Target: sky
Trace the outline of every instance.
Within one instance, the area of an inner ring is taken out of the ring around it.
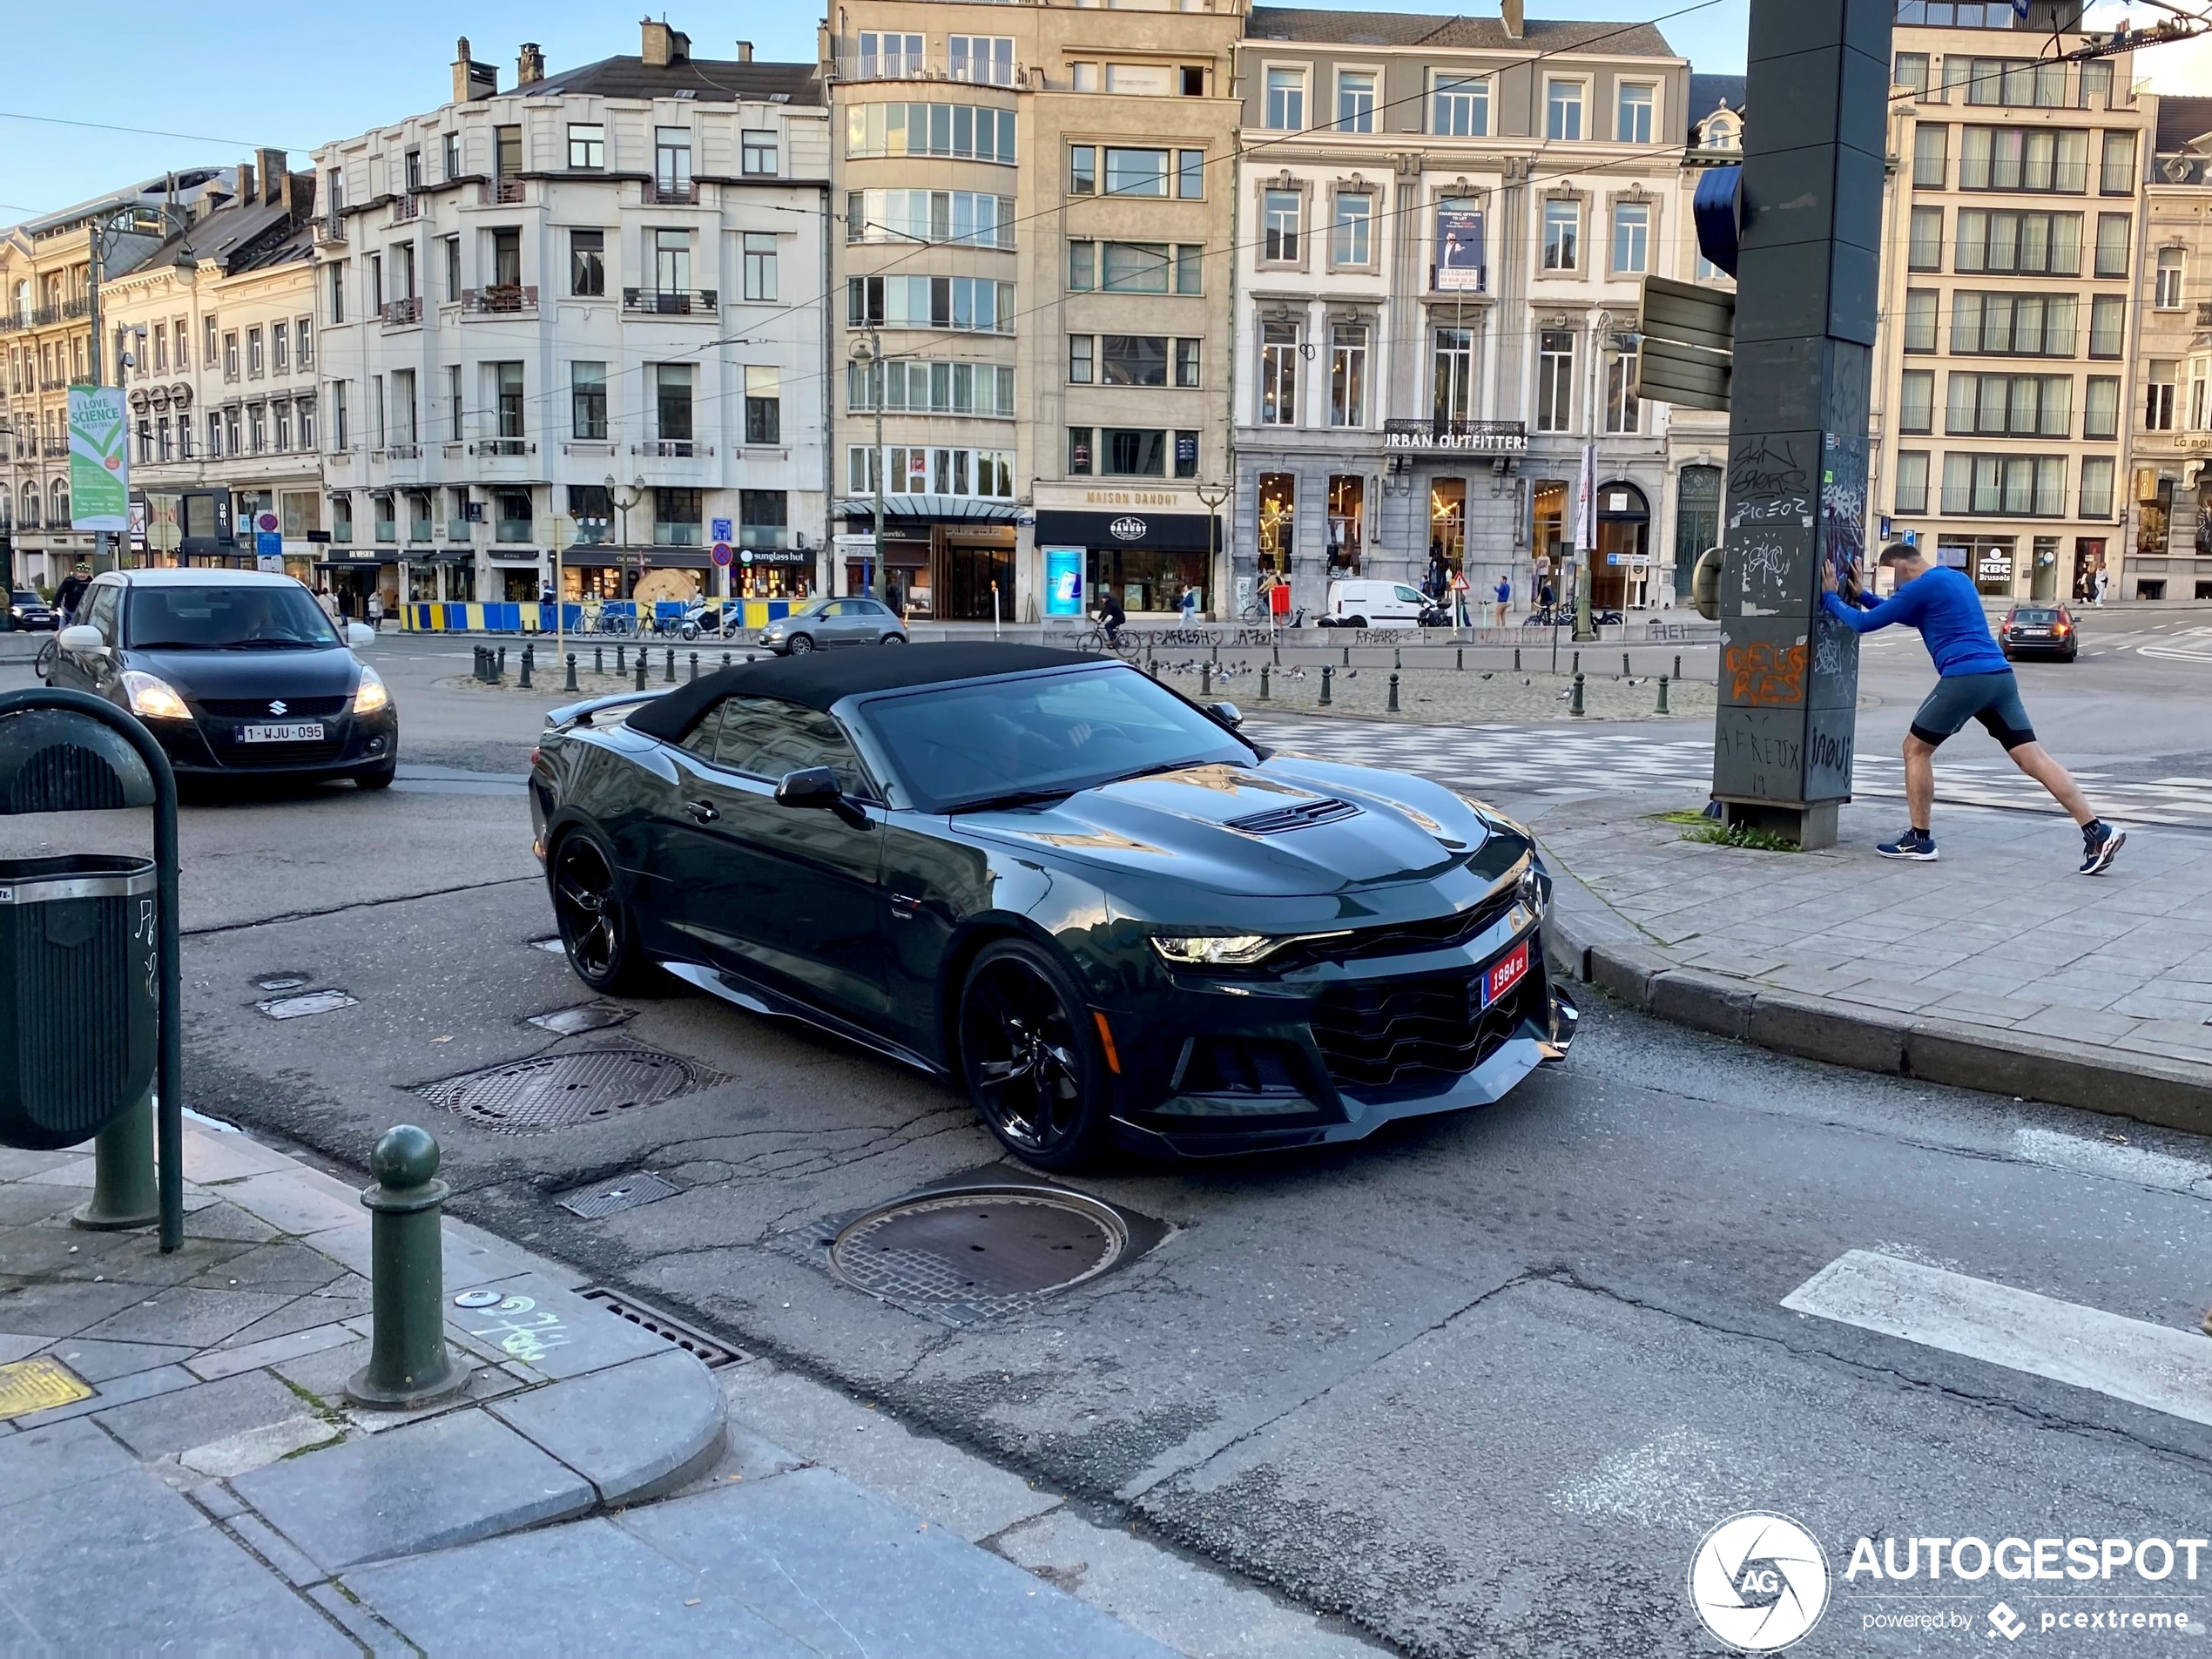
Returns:
[[[475,57],[500,64],[502,86],[512,85],[518,44],[536,40],[554,71],[638,50],[637,25],[607,5],[575,0],[388,0],[374,9],[300,6],[293,0],[227,0],[180,24],[172,0],[111,0],[86,12],[67,5],[20,5],[10,13],[10,61],[37,71],[10,76],[0,91],[0,225],[51,211],[173,168],[234,163],[263,145],[288,150],[299,168],[311,148],[445,103],[456,33],[467,31]],[[1743,72],[1748,0],[1532,0],[1531,14],[1545,17],[1660,22],[1668,40],[1702,72]],[[679,7],[669,20],[691,33],[698,57],[731,57],[740,34],[752,37],[759,58],[812,61],[818,7],[780,6],[765,14]],[[2166,91],[2212,94],[2212,37],[2147,55],[2138,70]],[[1395,0],[1392,10],[1495,15],[1495,0]],[[55,118],[164,130],[168,137],[51,124]],[[2119,0],[2099,0],[2093,19],[2127,15]],[[2161,15],[2139,5],[2142,21]]]

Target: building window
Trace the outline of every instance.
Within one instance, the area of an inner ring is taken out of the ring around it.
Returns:
[[[448,182],[461,176],[462,165],[460,138],[458,131],[448,131],[442,135],[442,176]]]
[[[1939,297],[1936,290],[1912,289],[1906,293],[1904,330],[1904,349],[1909,353],[1933,353],[1937,348]]]
[[[742,132],[741,151],[741,166],[744,173],[750,176],[772,177],[779,173],[779,135],[775,131],[746,130]]]
[[[1268,322],[1263,324],[1260,366],[1260,404],[1258,420],[1261,425],[1291,426],[1298,424],[1297,381],[1299,359],[1299,327],[1294,323]]]
[[[2144,423],[2146,431],[2160,432],[2171,431],[2175,427],[2175,387],[2179,366],[2175,360],[2151,360],[2148,367]]]
[[[857,78],[863,80],[916,78],[925,73],[923,36],[864,31],[860,34],[860,71]]]
[[[1167,197],[1170,152],[1165,150],[1109,147],[1105,150],[1106,195],[1161,198]]]
[[[1177,152],[1177,197],[1181,199],[1203,199],[1204,193],[1205,152],[1202,150],[1181,150]]]
[[[2179,309],[2183,304],[2184,251],[2181,248],[2168,247],[2159,250],[2157,256],[2154,305],[2160,309]],[[157,357],[158,357],[158,329],[157,326]]]
[[[1262,210],[1263,237],[1262,259],[1268,262],[1297,263],[1300,258],[1299,240],[1303,197],[1298,190],[1269,190],[1263,192]]]
[[[2123,278],[2128,274],[2131,224],[2131,216],[2121,213],[2105,213],[2098,215],[2094,261],[2094,275],[2099,278]]]
[[[463,438],[462,368],[457,364],[447,368],[446,402],[448,412],[448,441],[459,443]]]
[[[1898,52],[1893,58],[1892,86],[1909,88],[1916,93],[1925,96],[1928,89],[1929,57],[1925,52]]]
[[[781,547],[785,543],[787,529],[787,496],[785,491],[745,489],[739,491],[739,543],[742,547],[762,548]]]
[[[1647,271],[1650,230],[1650,208],[1646,203],[1616,202],[1614,208],[1613,266],[1615,274],[1642,274]]]
[[[1365,424],[1368,329],[1363,325],[1337,324],[1332,327],[1330,372],[1330,426],[1339,428],[1362,428]]]
[[[1924,514],[1927,509],[1930,455],[1924,451],[1900,451],[1897,457],[1893,510],[1899,514]]]
[[[1337,79],[1337,128],[1343,132],[1367,134],[1374,132],[1377,79],[1374,71],[1339,71]]]
[[[1094,431],[1089,428],[1069,428],[1068,431],[1068,470],[1070,475],[1090,475],[1093,471],[1093,454]]]
[[[1959,213],[1955,270],[1962,273],[2010,273],[2074,276],[2079,273],[2082,235],[2082,214],[1963,209]]]
[[[700,543],[703,513],[703,492],[696,489],[663,488],[653,490],[655,502],[654,542],[659,545],[692,546]]]
[[[1202,245],[1177,245],[1175,251],[1175,292],[1181,295],[1197,295],[1203,293],[1203,266],[1204,249]]]
[[[1633,347],[1615,353],[1606,364],[1605,432],[1615,435],[1634,435],[1640,432],[1640,402],[1635,389],[1637,381],[1638,352]]]
[[[690,129],[683,127],[659,127],[656,130],[654,189],[658,200],[680,202],[693,199],[694,189],[691,160],[691,139]]]
[[[2113,439],[2118,435],[2121,381],[2117,377],[2091,376],[2085,382],[2083,434],[2085,439]]]
[[[1899,413],[1899,428],[1903,432],[1920,434],[1932,431],[1935,375],[1933,370],[1907,370],[1903,373]]]
[[[652,377],[655,392],[655,436],[661,442],[688,446],[694,441],[693,365],[664,363],[653,366]]]
[[[1009,248],[1014,246],[1014,199],[980,192],[900,189],[855,191],[847,194],[846,237],[848,243],[886,242],[950,243],[973,246]]]
[[[1915,187],[1939,190],[1945,188],[1947,176],[1947,138],[1949,128],[1946,125],[1921,123],[1915,129],[1912,181]]]
[[[1541,432],[1561,433],[1571,431],[1575,337],[1572,331],[1546,329],[1539,333],[1536,429]]]
[[[1582,137],[1583,84],[1581,81],[1553,79],[1547,83],[1546,108],[1546,138],[1552,141],[1579,141]]]
[[[1652,140],[1656,88],[1650,84],[1623,83],[1619,85],[1616,117],[1616,141],[1626,144],[1650,144]]]
[[[603,170],[605,164],[605,129],[603,124],[570,124],[568,127],[568,166],[573,170]]]
[[[948,37],[948,76],[952,81],[1010,87],[1015,83],[1014,38],[954,35]]]
[[[1431,104],[1431,132],[1442,136],[1467,137],[1487,137],[1489,106],[1489,81],[1486,78],[1467,78],[1440,74],[1434,78]]]
[[[1258,561],[1261,568],[1287,573],[1294,550],[1296,483],[1294,474],[1265,473],[1259,475],[1256,534]]]
[[[744,239],[744,298],[749,301],[775,301],[779,295],[778,265],[778,237],[772,233],[745,233]]]
[[[1069,145],[1069,192],[1074,195],[1090,195],[1096,192],[1096,146],[1086,145]]]
[[[1091,292],[1097,287],[1097,243],[1085,239],[1071,239],[1069,244],[1068,287],[1070,292]]]
[[[2108,130],[2103,134],[2099,185],[2100,194],[2126,196],[2134,194],[2136,180],[2135,157],[2135,134],[2131,131]]]
[[[284,320],[270,325],[270,342],[272,371],[279,374],[288,374],[290,369],[290,325]],[[160,325],[156,325],[158,339]]]
[[[1939,206],[1915,206],[1911,212],[1908,252],[1908,268],[1914,271],[1932,272],[1940,270],[1943,239],[1944,210]]]
[[[1439,423],[1457,423],[1470,419],[1474,406],[1474,344],[1473,330],[1461,327],[1440,327],[1436,330],[1433,349],[1433,419]]]
[[[347,381],[339,381],[332,382],[334,453],[344,453],[351,448],[348,421]],[[220,453],[219,434],[215,417],[211,412],[209,418],[209,451],[212,455]]]
[[[1305,77],[1303,70],[1271,68],[1265,71],[1265,125],[1271,130],[1293,132],[1303,130]]]
[[[223,342],[224,373],[226,380],[234,381],[239,378],[240,368],[239,335],[236,331],[225,333]]]
[[[2067,437],[2071,429],[2073,381],[2072,376],[1966,373],[1952,374],[1948,388],[1946,428],[1950,435]]]
[[[2119,358],[2122,354],[2125,327],[2125,300],[2119,295],[2098,295],[2092,300],[2088,354],[2094,358]]]
[[[1107,428],[1101,430],[1103,470],[1109,475],[1165,476],[1166,435],[1163,431]]]
[[[604,231],[598,229],[576,229],[570,232],[572,295],[599,298],[605,296]],[[458,242],[456,238],[453,245],[457,261]]]
[[[1094,383],[1095,366],[1095,337],[1089,335],[1069,335],[1068,340],[1069,352],[1067,380],[1069,384],[1089,385]]]
[[[2110,519],[2114,511],[2114,487],[2115,463],[2111,457],[2088,457],[2081,461],[2079,512],[2083,519]]]
[[[1942,510],[1946,515],[2062,517],[2065,510],[2066,461],[2063,456],[1985,455],[1952,452],[1944,456]]]
[[[847,106],[846,139],[847,157],[934,156],[1016,165],[1016,112],[941,103],[878,103]]]
[[[749,445],[780,445],[780,369],[774,366],[750,365],[744,368],[745,442]]]
[[[608,415],[605,362],[579,361],[571,362],[572,435],[577,440],[604,441],[608,435]]]
[[[1164,388],[1168,382],[1168,341],[1166,337],[1109,334],[1101,336],[1099,355],[1101,382],[1107,386]]]
[[[2074,354],[2078,306],[2073,294],[2011,294],[1959,290],[1953,292],[1951,349],[1955,354],[2060,356],[2070,357]]]
[[[1372,198],[1366,193],[1340,192],[1335,199],[1335,219],[1332,229],[1332,263],[1339,266],[1365,266],[1372,261]]]
[[[1202,384],[1202,341],[1195,338],[1177,338],[1174,343],[1175,361],[1174,383],[1177,388],[1185,389],[1198,388]]]
[[[509,442],[520,441],[525,435],[525,408],[523,364],[518,361],[492,363],[498,438]]]
[[[1546,271],[1573,272],[1578,268],[1580,203],[1570,200],[1548,200],[1544,206],[1542,267]]]
[[[2088,135],[2086,131],[1973,125],[1964,128],[1960,157],[1959,189],[2049,192],[2079,194],[2087,189]]]

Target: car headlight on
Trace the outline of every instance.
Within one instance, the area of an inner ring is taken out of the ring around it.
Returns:
[[[137,670],[126,670],[122,677],[132,712],[142,718],[185,720],[192,718],[187,706],[175,689],[156,676]]]
[[[1285,941],[1276,936],[1230,934],[1152,934],[1150,941],[1157,952],[1170,964],[1188,967],[1218,967],[1245,966],[1257,962]]]
[[[354,696],[354,710],[356,715],[366,714],[381,711],[391,705],[388,688],[376,670],[364,664],[361,670],[361,677]]]

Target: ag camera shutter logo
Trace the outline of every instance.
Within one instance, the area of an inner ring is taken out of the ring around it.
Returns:
[[[1694,1555],[1689,1575],[1689,1597],[1703,1623],[1716,1639],[1743,1652],[1765,1653],[1784,1649],[1809,1634],[1823,1615],[1829,1600],[1830,1570],[1820,1544],[1806,1529],[1785,1516],[1749,1511],[1727,1519],[1708,1534]]]

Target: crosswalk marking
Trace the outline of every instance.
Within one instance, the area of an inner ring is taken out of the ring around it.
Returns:
[[[1832,1262],[1782,1299],[1783,1307],[2082,1388],[2199,1424],[2212,1424],[2212,1345],[2200,1333],[2160,1325],[1878,1252],[1853,1249]]]

